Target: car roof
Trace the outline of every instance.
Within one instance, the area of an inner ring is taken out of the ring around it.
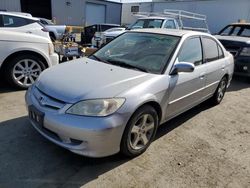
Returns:
[[[1,16],[2,15],[6,15],[19,17],[28,19],[38,21],[39,19],[32,17],[28,15],[25,14],[27,13],[17,12],[10,12],[0,11]]]
[[[169,35],[183,37],[181,36],[188,35],[205,35],[210,36],[212,35],[202,32],[187,30],[173,29],[157,28],[152,28],[150,29],[135,29],[130,31],[133,32],[140,32],[147,33],[164,34]]]
[[[168,19],[172,19],[174,18],[167,17],[153,16],[149,16],[147,17],[139,17],[138,20],[145,19],[149,20],[150,19],[159,19],[164,20]]]
[[[229,25],[232,25],[235,26],[233,25],[238,26],[250,26],[250,23],[244,23],[241,22],[237,23],[233,23]]]
[[[86,26],[87,27],[98,25],[111,26],[121,26],[118,24],[111,24],[105,23],[102,23],[98,24],[94,24]]]

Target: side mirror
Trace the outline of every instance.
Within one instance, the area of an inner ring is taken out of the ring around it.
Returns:
[[[171,72],[170,71],[170,75],[174,75],[180,73],[180,72],[184,72],[188,73],[189,72],[193,72],[195,68],[195,67],[193,63],[184,62],[180,62],[176,64],[175,64]]]

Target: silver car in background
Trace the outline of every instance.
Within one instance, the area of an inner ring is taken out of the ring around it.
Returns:
[[[120,152],[131,157],[137,156],[144,152],[153,140],[159,125],[204,101],[208,99],[215,104],[219,104],[222,100],[226,90],[230,83],[233,74],[234,64],[232,55],[226,51],[219,41],[209,34],[191,31],[155,29],[142,29],[134,31],[127,32],[112,41],[89,57],[76,60],[56,66],[43,72],[36,83],[26,92],[26,101],[30,120],[35,129],[46,138],[56,144],[78,154],[93,157],[103,157]]]

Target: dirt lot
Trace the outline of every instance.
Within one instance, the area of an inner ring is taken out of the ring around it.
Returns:
[[[234,188],[241,187],[250,187],[250,84],[241,80],[237,80],[232,83],[221,105],[212,108],[208,103],[204,103],[169,122],[162,126],[158,132],[156,140],[152,144],[146,153],[134,159],[129,160],[119,155],[109,157],[101,159],[91,159],[76,155],[53,144],[46,140],[35,131],[31,126],[28,120],[24,102],[24,91],[14,91],[5,86],[1,86],[0,93],[0,188],[25,187],[79,187],[83,186],[90,187],[172,187],[230,187]]]

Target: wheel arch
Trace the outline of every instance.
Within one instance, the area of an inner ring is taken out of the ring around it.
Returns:
[[[139,105],[133,113],[132,116],[138,109],[142,108],[142,107],[147,105],[152,107],[156,110],[158,117],[158,123],[160,123],[162,118],[162,109],[159,103],[155,101],[151,100],[150,101],[146,101],[145,103]]]
[[[47,61],[44,56],[40,54],[37,52],[36,52],[29,50],[21,50],[23,51],[18,51],[14,52],[6,57],[2,64],[0,68],[0,71],[5,69],[8,62],[15,57],[19,56],[20,55],[27,55],[27,54],[35,56],[40,58],[42,61],[46,69],[47,67],[48,69],[49,65]]]

